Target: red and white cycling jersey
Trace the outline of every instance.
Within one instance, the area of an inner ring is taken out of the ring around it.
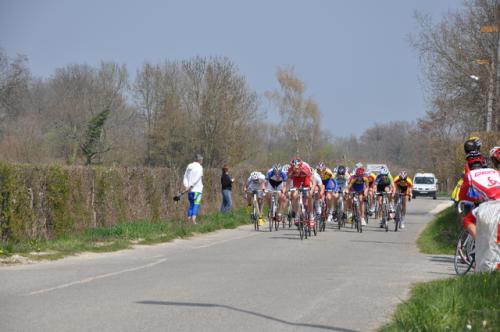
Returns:
[[[493,200],[500,200],[500,174],[497,170],[489,168],[482,168],[480,169],[472,170],[465,174],[463,183],[460,190],[460,200],[474,201]],[[470,186],[482,197],[470,197],[469,192]]]
[[[311,182],[312,172],[311,168],[310,167],[306,162],[302,162],[301,166],[298,170],[294,170],[293,167],[290,167],[288,173],[288,178],[292,180],[293,182],[293,187],[299,188],[302,184],[305,187],[309,187]]]

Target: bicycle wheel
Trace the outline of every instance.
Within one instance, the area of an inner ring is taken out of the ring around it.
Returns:
[[[290,205],[288,207],[287,220],[288,218],[288,227],[291,228],[292,222],[293,217],[294,219],[293,212]]]
[[[337,216],[336,216],[338,224],[338,228],[340,231],[340,228],[344,226],[344,205],[343,198],[339,196],[339,200],[337,206]]]
[[[253,211],[254,225],[255,230],[259,231],[259,227],[260,227],[259,223],[259,219],[257,207],[256,207],[254,203],[253,207]]]
[[[254,229],[257,231],[259,231],[259,228],[258,219],[255,215],[252,217],[254,221]]]
[[[401,222],[401,205],[399,201],[396,207],[395,220],[395,226],[394,231],[397,232]]]
[[[298,227],[300,239],[303,240],[304,236],[304,228],[303,221],[301,220],[299,220],[299,222],[297,226]]]
[[[387,204],[384,204],[383,209],[383,218],[385,231],[388,232],[388,208]]]
[[[369,218],[369,204],[367,199],[363,204],[364,204],[364,215],[366,223],[368,224]]]
[[[302,224],[303,228],[304,238],[307,239],[308,237],[308,227],[306,223],[304,221]]]
[[[454,259],[454,268],[457,275],[464,275],[469,272],[474,264],[474,256],[473,252],[475,248],[474,249],[473,239],[465,229],[461,231],[458,239]]]

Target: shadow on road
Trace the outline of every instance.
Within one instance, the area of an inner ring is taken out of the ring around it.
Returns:
[[[160,305],[172,306],[191,307],[214,308],[222,308],[239,312],[248,314],[267,319],[275,321],[281,323],[292,326],[313,328],[333,331],[348,332],[355,332],[358,330],[354,330],[337,327],[315,324],[299,323],[291,322],[248,310],[240,309],[232,306],[208,303],[177,302],[165,301],[140,301],[135,303],[143,304]]]

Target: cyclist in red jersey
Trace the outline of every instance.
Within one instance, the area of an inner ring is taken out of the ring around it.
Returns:
[[[461,201],[466,201],[478,203],[488,200],[500,200],[500,174],[498,170],[498,163],[494,165],[497,169],[485,168],[486,164],[485,158],[479,152],[471,152],[468,156],[468,167],[470,170],[465,174],[463,183],[460,189],[459,197]],[[463,225],[474,238],[476,235],[475,223],[476,219],[471,210],[465,215]],[[493,150],[493,158],[496,162],[495,152]]]
[[[309,216],[310,220],[314,220],[312,196],[312,190],[315,186],[311,168],[308,164],[302,161],[299,157],[296,157],[291,160],[290,166],[288,170],[287,183],[287,188],[304,188],[305,190],[303,198],[305,208]],[[292,206],[294,213],[297,219],[299,217],[298,204],[299,194],[297,190],[296,190],[291,193]]]
[[[475,246],[475,258],[476,262],[475,271],[482,272],[500,270],[500,147],[495,147],[490,150],[490,156],[493,168],[481,168],[484,164],[484,159],[476,155],[473,159],[469,154],[468,159],[472,162],[469,163],[470,171],[466,173],[460,194],[460,199],[470,199],[472,194],[471,189],[478,195],[473,197],[478,201],[484,202],[465,216],[463,223],[468,232],[476,239]]]

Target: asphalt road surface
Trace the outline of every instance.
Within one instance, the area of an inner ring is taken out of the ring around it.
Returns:
[[[53,262],[0,267],[0,331],[270,331],[368,331],[375,330],[389,320],[396,306],[409,296],[412,283],[453,276],[452,257],[419,254],[415,242],[418,234],[432,218],[433,213],[448,202],[423,198],[417,198],[410,203],[405,230],[401,232],[385,231],[376,227],[377,221],[372,218],[362,235],[349,228],[340,231],[329,225],[326,232],[310,239],[301,241],[295,229],[255,232],[252,226],[244,226],[234,230],[226,230],[154,246],[141,246],[134,249],[104,254],[86,254]]]

